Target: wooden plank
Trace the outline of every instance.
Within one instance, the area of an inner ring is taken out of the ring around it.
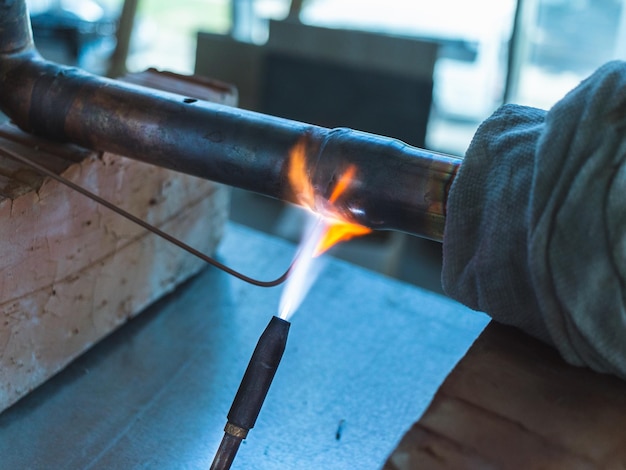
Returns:
[[[482,461],[485,467],[518,469],[533,468],[577,469],[596,468],[623,468],[626,463],[626,383],[616,378],[566,364],[553,349],[513,328],[491,323],[442,385],[422,418],[405,436],[385,466],[387,470],[417,468],[431,456],[428,450],[432,440],[431,433],[437,436],[439,468],[458,468],[453,462],[458,461],[460,453],[473,461]]]
[[[120,79],[126,82],[170,92],[201,100],[214,102],[231,106],[237,105],[237,89],[228,83],[211,78],[199,75],[182,75],[166,71],[161,71],[152,68],[143,72],[131,74]]]
[[[420,469],[438,470],[454,468],[470,470],[495,470],[497,467],[476,454],[469,448],[444,436],[439,435],[417,423],[408,431],[403,440],[412,443],[411,447],[407,448],[400,446],[390,457],[384,469],[393,470]]]

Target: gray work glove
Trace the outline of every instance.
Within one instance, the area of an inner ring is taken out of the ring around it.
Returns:
[[[478,129],[449,194],[444,240],[443,288],[447,294],[473,309],[484,311],[499,322],[516,326],[554,346],[568,362],[626,378],[626,62],[612,62],[602,67],[548,111],[513,105],[503,106]]]

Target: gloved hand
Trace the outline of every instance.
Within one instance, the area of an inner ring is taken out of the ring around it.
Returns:
[[[504,106],[478,128],[449,194],[443,249],[444,257],[442,280],[445,292],[469,307],[486,312],[497,321],[516,326],[555,346],[567,362],[626,377],[626,62],[611,62],[597,71],[548,111],[513,105]]]

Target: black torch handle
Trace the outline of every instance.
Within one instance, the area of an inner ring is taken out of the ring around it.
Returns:
[[[246,370],[227,417],[229,424],[234,425],[246,431],[253,428],[284,352],[286,344],[290,323],[275,316],[270,321],[259,340]]]

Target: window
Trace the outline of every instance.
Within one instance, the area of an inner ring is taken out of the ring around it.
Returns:
[[[516,72],[510,97],[510,101],[546,109],[602,64],[614,58],[626,58],[626,13],[623,0],[524,0],[523,5],[522,22],[518,37],[518,50],[514,68]]]

